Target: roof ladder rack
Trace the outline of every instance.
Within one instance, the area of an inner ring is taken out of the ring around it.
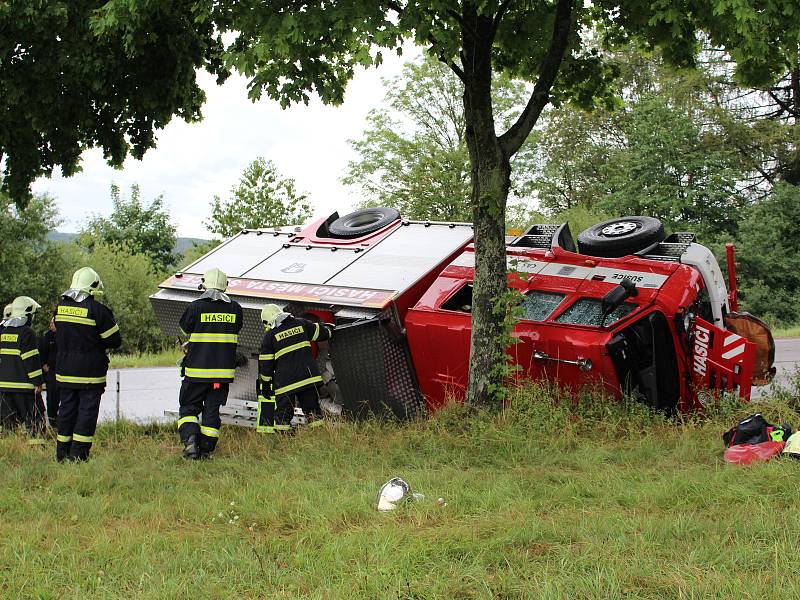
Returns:
[[[636,253],[638,255],[650,259],[674,262],[680,262],[681,257],[692,243],[695,243],[697,239],[696,234],[689,232],[674,232],[661,242]]]
[[[533,224],[521,235],[514,239],[508,246],[515,247],[536,248],[549,250],[556,247],[560,247],[573,252],[575,251],[574,242],[567,223],[561,224]]]

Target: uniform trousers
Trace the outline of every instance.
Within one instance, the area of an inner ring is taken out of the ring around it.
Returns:
[[[276,401],[274,407],[274,419],[275,429],[279,431],[289,429],[290,423],[293,416],[295,407],[301,408],[307,417],[319,418],[321,415],[321,411],[319,403],[319,394],[316,386],[312,385],[289,393],[275,395]],[[268,414],[266,422],[270,421]]]
[[[219,411],[221,406],[225,405],[230,384],[221,382],[202,382],[190,381],[184,378],[182,382],[179,397],[179,412],[178,429],[181,441],[186,445],[192,435],[197,437],[201,454],[210,454],[216,447],[220,434],[221,421]]]
[[[96,429],[101,397],[105,388],[76,389],[60,387],[60,402],[58,410],[57,423],[58,432],[57,439],[56,457],[59,462],[66,459],[83,461],[88,460]]]
[[[31,436],[36,432],[34,405],[35,398],[33,390],[24,392],[12,392],[6,391],[0,392],[0,426],[5,430],[14,430],[18,425],[23,425]]]

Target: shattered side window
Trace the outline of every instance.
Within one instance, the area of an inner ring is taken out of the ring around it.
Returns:
[[[534,321],[544,321],[554,312],[566,296],[565,294],[551,292],[533,291],[529,291],[525,296],[521,304],[522,311],[519,319]]]
[[[564,312],[555,319],[556,322],[572,324],[595,326],[599,327],[602,321],[604,326],[608,326],[619,320],[638,307],[631,303],[625,303],[616,309],[603,320],[601,300],[597,299],[584,298],[577,301]]]

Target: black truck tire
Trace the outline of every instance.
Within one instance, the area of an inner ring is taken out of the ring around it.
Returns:
[[[360,237],[377,231],[400,218],[400,212],[394,208],[380,207],[375,207],[355,211],[337,219],[328,226],[329,237],[347,239]]]
[[[663,224],[656,218],[644,216],[630,216],[607,220],[586,229],[578,235],[578,244],[580,253],[592,256],[612,258],[630,255],[663,241],[666,236]]]

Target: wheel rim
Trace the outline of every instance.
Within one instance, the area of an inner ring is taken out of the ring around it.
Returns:
[[[608,237],[617,237],[628,234],[636,230],[638,226],[635,222],[629,221],[621,221],[606,226],[600,231],[601,235]]]

